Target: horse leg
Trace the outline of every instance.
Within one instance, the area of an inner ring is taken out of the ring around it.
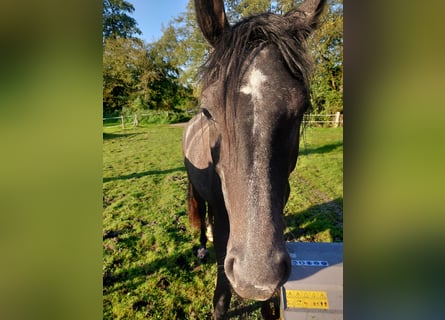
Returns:
[[[206,248],[207,240],[207,236],[206,231],[207,233],[206,214],[206,205],[203,199],[199,204],[199,208],[200,228],[199,242],[201,246],[198,251],[198,258],[202,260],[204,260],[207,258],[208,252]]]
[[[229,282],[226,276],[224,271],[224,267],[218,262],[217,284],[215,289],[213,298],[214,314],[214,320],[220,320],[225,319],[228,310],[230,305],[231,296],[232,296]]]
[[[205,223],[206,215],[206,205],[204,200],[196,191],[190,181],[188,185],[187,204],[188,202],[188,215],[190,223],[194,228],[200,229],[200,247],[198,250],[197,255],[199,259],[203,260],[206,258],[207,254],[206,244],[207,240],[206,233],[206,221]]]
[[[224,209],[221,215],[220,211],[215,217],[211,206],[209,206],[209,216],[213,231],[214,244],[217,263],[217,281],[213,299],[214,313],[214,320],[221,320],[225,318],[230,305],[231,296],[232,296],[230,284],[224,270],[224,262],[226,254],[226,248],[228,239],[229,229],[227,214]]]

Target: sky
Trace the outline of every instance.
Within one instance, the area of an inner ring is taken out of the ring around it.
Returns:
[[[159,39],[162,35],[162,25],[167,28],[169,21],[176,17],[181,13],[186,11],[186,6],[189,0],[125,0],[133,5],[135,9],[131,16],[137,21],[138,27],[142,32],[139,36],[147,42],[153,42]]]

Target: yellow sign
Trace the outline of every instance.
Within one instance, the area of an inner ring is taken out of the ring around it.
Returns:
[[[290,290],[286,290],[286,299],[288,308],[301,308],[324,309],[329,309],[327,293],[323,291],[312,291]]]

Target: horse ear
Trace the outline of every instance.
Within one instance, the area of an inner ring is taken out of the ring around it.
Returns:
[[[225,13],[223,0],[195,0],[195,8],[197,20],[199,26],[204,36],[211,45],[215,46],[225,29],[230,27]]]
[[[326,3],[326,0],[306,0],[295,10],[290,12],[286,15],[292,19],[298,18],[297,19],[305,24],[312,30],[316,29],[319,21],[319,17],[323,11],[324,7]]]

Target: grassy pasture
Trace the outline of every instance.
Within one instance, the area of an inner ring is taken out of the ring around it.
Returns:
[[[190,229],[185,209],[186,185],[186,174],[181,157],[181,137],[183,128],[169,125],[151,125],[123,131],[118,128],[105,128],[103,135],[103,309],[104,319],[209,319],[212,311],[212,298],[216,276],[214,253],[210,247],[209,263],[200,263],[194,254],[198,244],[198,236]],[[307,128],[301,140],[300,153],[296,171],[291,176],[291,195],[285,213],[286,228],[285,235],[287,240],[327,242],[343,240],[342,223],[343,201],[343,128]],[[230,319],[260,319],[259,304],[234,298],[230,310]]]

